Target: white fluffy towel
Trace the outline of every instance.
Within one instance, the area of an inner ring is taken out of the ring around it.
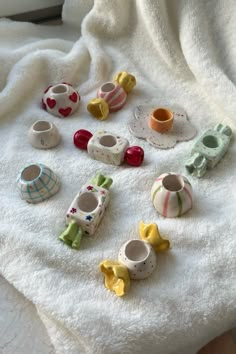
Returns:
[[[236,272],[235,164],[236,148],[233,140],[224,159],[201,179],[189,176],[194,192],[194,205],[191,211],[179,218],[169,219],[158,215],[150,200],[150,191],[154,180],[162,173],[172,171],[186,175],[184,160],[189,157],[193,141],[179,143],[172,149],[160,150],[132,136],[126,126],[136,105],[155,99],[160,103],[182,106],[199,134],[218,123],[228,124],[235,131],[236,97],[236,27],[235,22],[236,0],[177,0],[66,0],[63,9],[63,25],[54,27],[0,20],[0,120],[1,162],[0,179],[1,213],[0,242],[0,270],[3,276],[36,305],[58,354],[192,354],[212,338],[235,325],[236,319]],[[171,240],[172,250],[158,256],[158,268],[147,280],[132,281],[130,293],[120,299],[104,288],[104,279],[97,266],[104,259],[117,259],[118,250],[125,241],[138,237],[138,222],[157,222],[161,233]],[[77,192],[97,171],[112,176],[111,201],[94,238],[83,237],[80,251],[71,249],[57,239],[65,225],[65,213]],[[90,159],[86,152],[76,149],[73,144],[73,133],[79,129],[88,129],[93,133],[100,129],[105,129],[127,138],[131,145],[140,145],[145,151],[145,163],[140,167],[114,166]],[[102,122],[95,119],[86,110],[87,102],[95,96],[100,84],[113,78],[114,74],[124,70],[136,75],[137,85],[129,95],[125,107]],[[38,162],[46,164],[60,177],[62,184],[60,192],[46,202],[32,205],[20,199],[16,185],[16,179],[21,167]],[[64,81],[75,85],[81,95],[81,105],[74,115],[65,119],[54,117],[41,109],[41,97],[46,86]],[[58,147],[47,151],[34,149],[28,142],[27,131],[37,119],[45,119],[56,124],[62,136],[62,141]]]

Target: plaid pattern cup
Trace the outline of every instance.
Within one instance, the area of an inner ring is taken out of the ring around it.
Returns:
[[[52,170],[46,166],[42,164],[37,163],[37,164],[28,165],[27,167],[23,168],[19,175],[17,179],[17,185],[21,195],[22,199],[27,201],[27,202],[35,204],[43,201],[50,198],[52,196],[59,190],[60,186],[60,182],[58,178]]]

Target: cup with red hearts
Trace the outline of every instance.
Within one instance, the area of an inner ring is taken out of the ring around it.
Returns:
[[[48,86],[44,92],[44,95],[42,99],[42,105],[45,110],[49,113],[56,116],[61,118],[65,118],[74,113],[78,108],[80,101],[80,96],[78,92],[72,87],[74,86],[64,82],[53,86]]]

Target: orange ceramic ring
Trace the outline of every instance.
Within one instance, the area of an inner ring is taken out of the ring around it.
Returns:
[[[173,122],[173,112],[172,112],[165,108],[158,108],[151,112],[149,123],[149,127],[154,130],[160,133],[163,133],[168,131],[172,128]]]

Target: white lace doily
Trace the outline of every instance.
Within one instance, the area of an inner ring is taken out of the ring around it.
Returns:
[[[139,138],[145,139],[152,145],[158,148],[163,149],[171,148],[175,146],[178,141],[184,141],[191,140],[196,134],[196,129],[189,121],[185,112],[182,108],[175,106],[160,106],[160,104],[156,104],[149,104],[141,105],[137,106],[134,111],[134,117],[128,124],[129,129],[131,133],[135,136]],[[159,133],[149,127],[148,123],[150,118],[150,112],[159,107],[165,108],[173,112],[174,116],[174,121],[173,126],[171,130],[165,133]]]

